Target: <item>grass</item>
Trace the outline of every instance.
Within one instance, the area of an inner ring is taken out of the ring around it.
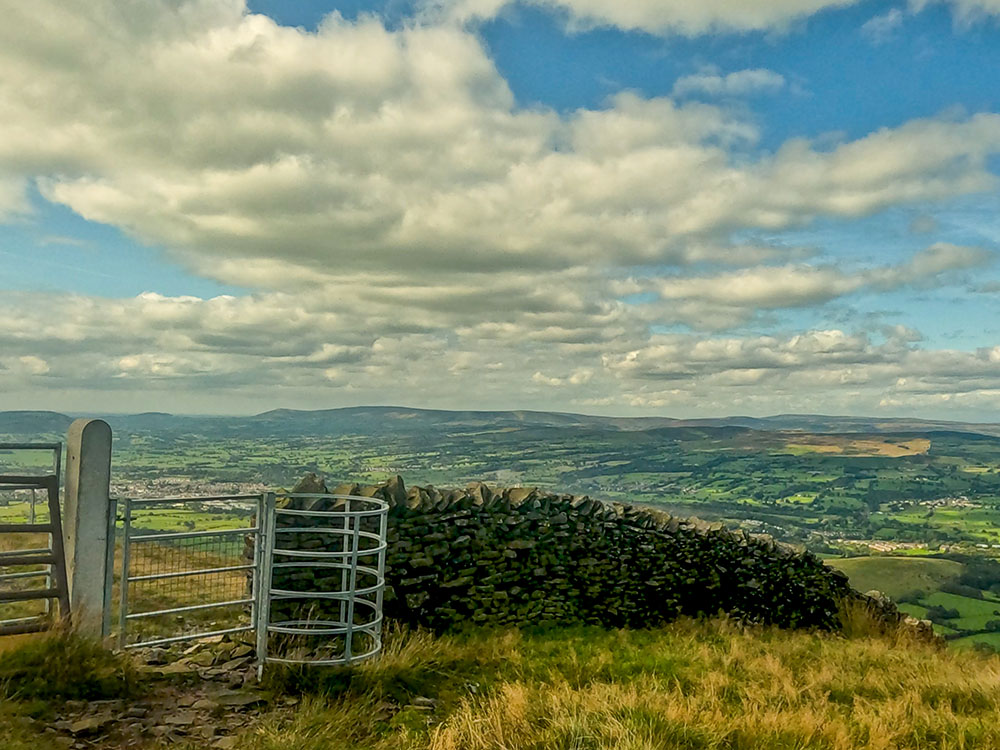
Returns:
[[[977,644],[985,644],[1000,652],[1000,632],[995,632],[991,633],[979,633],[954,640],[951,644],[960,649],[973,647]]]
[[[37,637],[22,641],[17,647],[0,652],[0,698],[13,701],[97,700],[125,697],[136,688],[137,680],[131,663],[108,650],[98,641],[82,637],[65,628],[59,628]]]
[[[314,750],[366,748],[373,750],[640,750],[692,748],[738,750],[931,748],[948,749],[1000,746],[1000,659],[969,652],[950,652],[896,632],[854,638],[770,629],[744,629],[729,621],[683,622],[652,631],[610,631],[586,628],[538,632],[496,631],[434,638],[426,633],[392,633],[382,658],[349,671],[315,673],[303,684],[291,672],[271,678],[273,690],[306,689],[307,699],[291,713],[273,713],[241,737],[239,746],[254,750]]]
[[[895,599],[918,592],[928,594],[938,591],[942,584],[957,579],[963,569],[962,564],[954,561],[936,559],[892,556],[894,557],[866,557],[831,559],[825,560],[826,564],[836,568],[847,574],[854,589],[864,592],[876,589]]]
[[[709,750],[959,750],[1000,746],[1000,658],[970,650],[955,651],[915,639],[908,631],[877,628],[863,610],[845,611],[846,636],[743,626],[730,620],[680,621],[656,630],[610,630],[583,627],[533,631],[480,630],[437,637],[425,631],[389,630],[381,657],[349,669],[268,669],[264,687],[277,695],[270,708],[237,738],[235,746],[248,750]],[[27,719],[46,715],[60,699],[128,697],[137,687],[127,662],[70,633],[58,632],[0,652],[0,735],[11,750],[39,747],[38,726]],[[288,707],[287,693],[301,697],[297,705]]]

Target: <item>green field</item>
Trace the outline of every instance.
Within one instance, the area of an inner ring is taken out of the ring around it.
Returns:
[[[826,564],[836,568],[848,575],[852,586],[860,591],[879,590],[895,600],[917,591],[926,594],[938,591],[943,583],[958,579],[963,567],[960,563],[948,560],[911,557],[888,557],[878,556],[841,559],[834,558],[826,560]]]

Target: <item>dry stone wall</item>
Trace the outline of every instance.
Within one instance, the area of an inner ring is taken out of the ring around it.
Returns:
[[[480,483],[447,491],[428,486],[406,489],[400,477],[378,486],[343,485],[329,489],[316,475],[307,475],[292,492],[348,494],[382,498],[389,503],[385,618],[440,631],[474,625],[598,624],[615,627],[651,627],[684,615],[701,616],[724,612],[744,620],[788,627],[835,628],[841,599],[854,595],[844,575],[824,565],[818,558],[766,539],[727,530],[721,525],[676,518],[655,510],[526,488],[494,489]],[[296,581],[293,587],[336,588],[319,568],[314,581]],[[297,508],[321,508],[330,500],[294,499]],[[314,547],[320,540],[299,540]]]

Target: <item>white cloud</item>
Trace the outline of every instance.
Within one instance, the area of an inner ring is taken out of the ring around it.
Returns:
[[[133,4],[6,3],[0,34],[0,210],[8,215],[27,210],[24,189],[33,179],[44,197],[159,246],[200,275],[256,289],[256,294],[207,300],[149,294],[124,300],[28,295],[0,300],[0,401],[12,406],[33,382],[48,395],[115,391],[108,404],[144,393],[171,394],[192,409],[253,409],[263,396],[314,405],[318,394],[349,392],[353,403],[415,393],[428,404],[449,405],[460,393],[480,404],[548,406],[553,386],[609,406],[667,397],[645,391],[648,370],[618,367],[628,352],[650,352],[650,326],[684,320],[702,330],[732,326],[763,310],[815,305],[855,292],[943,282],[935,276],[982,262],[978,250],[939,244],[901,265],[849,272],[812,249],[731,240],[734,233],[805,226],[818,217],[861,217],[889,207],[994,189],[988,159],[1000,151],[1000,115],[918,120],[845,143],[790,141],[774,152],[760,151],[756,126],[723,107],[619,92],[602,107],[561,114],[542,108],[520,109],[477,36],[456,27],[409,26],[393,32],[371,17],[352,22],[332,15],[316,33],[281,27],[232,0]],[[791,2],[745,7],[729,26],[749,29],[796,17],[812,6]],[[688,86],[734,93],[768,82],[766,71],[740,71]],[[719,25],[724,3],[662,5],[686,13],[680,29]],[[762,365],[709,373],[730,396],[771,371]],[[655,304],[625,304],[620,298],[654,289],[662,298]],[[701,264],[726,265],[724,272],[688,269]],[[654,13],[641,3],[626,13]]]
[[[1000,0],[910,0],[909,5],[913,10],[918,12],[928,6],[935,4],[946,3],[951,4],[956,21],[961,24],[969,24],[993,16],[1000,15]]]
[[[905,17],[903,11],[898,8],[892,8],[885,13],[873,17],[862,25],[861,32],[874,42],[881,43],[891,37],[903,24]]]
[[[692,35],[721,30],[736,31],[783,29],[791,23],[826,9],[852,5],[858,0],[762,0],[758,2],[732,2],[728,0],[631,0],[624,2],[613,0],[523,0],[528,4],[555,9],[569,15],[571,27],[584,29],[607,26],[658,34],[671,32]],[[451,18],[462,20],[489,18],[498,15],[503,8],[514,3],[510,0],[428,0],[427,6],[445,11]]]
[[[819,413],[872,413],[885,408],[900,410],[936,409],[949,399],[968,416],[977,407],[996,409],[1000,404],[1000,374],[995,367],[995,349],[981,349],[973,352],[919,349],[908,340],[890,337],[880,344],[865,336],[832,329],[810,331],[786,337],[710,338],[677,335],[653,337],[649,345],[616,358],[606,357],[606,366],[620,377],[632,404],[639,408],[662,407],[689,408],[701,401],[702,409],[743,408],[756,413],[779,410]]]
[[[733,2],[728,0],[553,0],[424,0],[427,16],[436,19],[442,16],[461,22],[494,18],[507,8],[520,3],[550,9],[566,16],[570,30],[585,30],[602,27],[615,27],[623,30],[665,35],[669,34],[698,35],[719,31],[737,32],[775,30],[781,31],[818,13],[857,4],[859,0],[761,0],[757,2]],[[981,18],[1000,14],[1000,0],[910,0],[909,6],[917,11],[934,2],[945,2],[951,5],[955,19],[960,23],[970,23]],[[902,22],[902,12],[898,9],[891,9],[887,13],[875,17],[865,24],[865,34],[882,39]]]
[[[706,247],[725,246],[733,228],[779,229],[801,225],[820,215],[861,216],[895,204],[983,191],[995,185],[985,160],[1000,149],[1000,115],[981,114],[963,121],[920,120],[831,148],[794,140],[772,155],[755,153],[756,127],[721,107],[620,93],[599,110],[582,109],[563,117],[543,109],[520,109],[476,36],[454,28],[413,27],[391,32],[371,17],[349,22],[332,15],[314,35],[243,11],[238,3],[145,4],[141,10],[112,3],[65,7],[51,0],[11,11],[14,21],[0,28],[0,107],[0,168],[22,180],[37,177],[42,194],[91,220],[115,225],[150,243],[162,245],[195,270],[225,282],[292,288],[323,272],[370,274],[393,268],[418,274],[690,262]],[[743,71],[719,79],[734,91],[768,78],[766,71]],[[44,54],[52,43],[52,28],[63,29],[59,56]]]
[[[950,272],[984,267],[994,260],[993,254],[981,248],[959,246],[937,242],[898,265],[848,271],[833,265],[807,265],[759,266],[704,276],[678,275],[664,278],[650,277],[630,280],[631,286],[622,285],[618,287],[624,294],[654,291],[664,303],[652,306],[653,312],[662,321],[681,322],[700,329],[726,328],[751,319],[760,311],[819,306],[837,298],[863,291],[880,292],[916,285],[940,286],[955,281]]]
[[[711,72],[707,72],[686,76],[678,79],[673,88],[673,94],[676,98],[692,94],[701,94],[709,96],[742,96],[758,93],[773,93],[784,87],[786,82],[782,75],[767,69],[746,69],[723,75]]]

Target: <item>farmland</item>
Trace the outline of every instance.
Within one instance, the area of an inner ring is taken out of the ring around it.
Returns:
[[[718,519],[829,555],[1000,549],[1000,439],[996,427],[902,422],[864,422],[815,417],[719,420],[677,425],[671,420],[631,420],[513,412],[467,413],[374,408],[325,412],[273,412],[251,418],[197,418],[145,415],[110,419],[115,432],[114,491],[120,495],[153,496],[263,490],[268,487],[288,487],[306,472],[317,472],[336,482],[376,483],[399,473],[410,484],[463,485],[471,481],[529,486],[655,506],[679,514]],[[55,417],[6,419],[0,413],[0,439],[60,439]]]
[[[466,413],[374,408],[325,412],[273,412],[251,418],[198,418],[145,415],[109,419],[114,430],[113,495],[145,497],[252,492],[291,485],[306,472],[317,472],[332,482],[376,483],[398,474],[410,485],[461,486],[471,481],[527,486],[649,505],[683,516],[695,515],[774,537],[824,556],[846,571],[858,589],[884,589],[916,616],[933,618],[939,631],[965,646],[999,641],[992,620],[1000,620],[1000,571],[977,564],[1000,555],[1000,431],[997,427],[817,417],[717,420],[680,424],[673,420],[622,420],[540,413]],[[159,515],[150,529],[209,528],[229,520],[209,507]],[[59,439],[66,424],[49,417],[32,432],[30,419],[6,420],[0,415],[0,439]],[[0,516],[11,520],[28,515],[26,502],[0,499]],[[1,463],[23,459],[0,454]]]

